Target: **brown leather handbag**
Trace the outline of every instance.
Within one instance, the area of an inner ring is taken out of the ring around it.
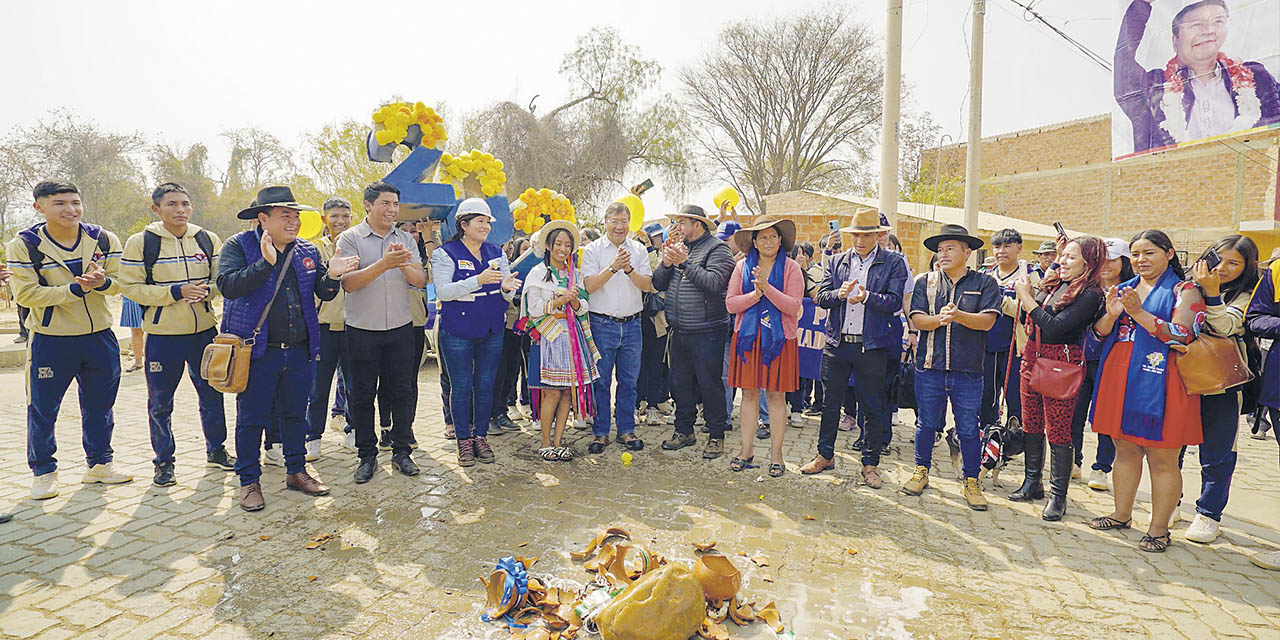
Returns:
[[[233,333],[219,333],[203,352],[200,369],[201,376],[216,390],[223,393],[241,393],[247,388],[252,351],[257,337],[283,282],[285,275],[290,268],[293,248],[283,256],[284,265],[276,279],[272,296],[264,309],[251,337],[247,339]]]
[[[1037,357],[1033,365],[1030,381],[1031,388],[1043,396],[1059,400],[1066,400],[1076,398],[1084,381],[1084,365],[1067,361],[1069,354],[1068,345],[1062,345],[1065,359],[1061,360],[1040,355],[1040,330],[1037,324],[1034,331],[1035,341],[1027,344],[1034,347]]]
[[[1234,338],[1202,333],[1186,347],[1186,352],[1175,352],[1179,374],[1188,395],[1212,395],[1251,381],[1254,377]]]

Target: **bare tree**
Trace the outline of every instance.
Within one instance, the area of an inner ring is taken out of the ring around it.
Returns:
[[[294,168],[292,155],[276,136],[264,130],[250,127],[228,130],[221,134],[232,148],[223,187],[232,191],[251,191],[277,180],[292,173]]]
[[[695,135],[698,143],[720,174],[743,193],[753,211],[764,212],[763,196],[796,189],[850,187],[869,184],[866,161],[876,142],[881,110],[882,73],[879,44],[865,25],[852,21],[845,12],[828,10],[764,23],[740,22],[724,29],[715,48],[697,63],[679,74],[692,116],[702,125]]]

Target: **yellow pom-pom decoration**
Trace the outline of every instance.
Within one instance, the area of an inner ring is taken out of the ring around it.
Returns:
[[[411,103],[400,102],[384,105],[372,114],[372,120],[375,124],[375,136],[379,144],[398,144],[404,141],[411,126],[418,125],[422,133],[421,145],[430,148],[434,148],[447,137],[442,118],[430,107],[421,102]]]

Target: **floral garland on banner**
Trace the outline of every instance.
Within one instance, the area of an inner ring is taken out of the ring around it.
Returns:
[[[1258,96],[1253,72],[1240,61],[1234,60],[1219,51],[1216,62],[1224,67],[1230,80],[1239,115],[1232,126],[1232,130],[1244,130],[1254,128],[1261,117],[1261,104]],[[1169,60],[1164,71],[1165,82],[1160,107],[1164,117],[1159,126],[1168,133],[1176,143],[1187,142],[1187,121],[1182,103],[1187,81],[1181,72],[1181,67],[1176,56]]]
[[[511,206],[515,228],[532,236],[547,222],[555,220],[565,220],[576,223],[575,209],[567,197],[562,194],[546,188],[535,190],[530,188],[525,190]]]
[[[437,182],[452,185],[457,196],[461,198],[464,194],[464,181],[473,174],[478,179],[481,193],[486,197],[492,197],[502,192],[505,187],[506,179],[502,161],[495,159],[491,154],[472,149],[468,155],[455,156],[445,152],[441,157],[437,174]]]
[[[398,102],[385,105],[373,113],[372,119],[375,124],[375,140],[379,145],[400,144],[409,136],[409,128],[416,125],[420,127],[422,133],[421,146],[433,148],[447,137],[442,118],[430,107],[421,102],[412,103]]]

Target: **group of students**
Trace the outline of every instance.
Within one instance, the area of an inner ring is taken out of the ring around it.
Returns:
[[[121,369],[106,297],[123,293],[142,305],[149,415],[157,486],[174,484],[173,395],[185,368],[197,391],[209,465],[238,473],[244,510],[263,509],[260,458],[264,445],[286,469],[286,487],[316,496],[329,492],[305,465],[319,456],[332,380],[337,373],[349,445],[358,452],[357,483],[373,478],[379,448],[390,449],[395,470],[415,476],[413,424],[426,320],[425,287],[431,281],[440,304],[437,341],[448,428],[461,466],[495,461],[488,430],[510,425],[505,406],[522,371],[542,433],[537,455],[551,462],[574,458],[562,439],[570,414],[591,424],[590,454],[605,451],[616,421],[616,443],[637,452],[636,417],[653,416],[668,389],[675,403],[674,433],[661,447],[672,451],[696,444],[695,422],[705,421],[704,459],[722,456],[736,389],[742,390],[741,423],[768,429],[743,429],[731,470],[754,468],[754,435],[770,440],[769,476],[783,476],[787,406],[803,407],[797,336],[806,296],[828,311],[821,371],[822,415],[816,455],[798,470],[813,475],[835,467],[834,447],[847,392],[857,398],[863,484],[882,487],[879,464],[891,427],[890,386],[904,347],[914,360],[915,470],[901,490],[917,496],[929,485],[932,452],[951,404],[965,502],[975,510],[988,507],[978,479],[984,427],[999,419],[999,395],[1005,395],[1010,427],[1025,432],[1026,476],[1013,501],[1042,498],[1044,459],[1051,461],[1046,520],[1064,516],[1067,482],[1078,465],[1086,411],[1101,444],[1090,486],[1105,489],[1107,467],[1113,469],[1115,510],[1089,522],[1096,529],[1128,528],[1144,458],[1152,474],[1152,522],[1139,548],[1162,552],[1169,544],[1168,523],[1181,495],[1180,451],[1199,444],[1204,480],[1191,539],[1212,540],[1227,499],[1240,403],[1238,387],[1205,397],[1186,394],[1173,354],[1203,332],[1236,340],[1245,355],[1255,339],[1280,335],[1280,299],[1272,271],[1259,272],[1256,246],[1247,238],[1231,235],[1215,244],[1187,277],[1166,234],[1147,230],[1129,241],[1058,237],[1050,264],[1031,267],[1018,260],[1022,238],[1011,229],[992,237],[997,263],[988,273],[968,267],[970,255],[986,243],[953,224],[923,242],[934,255],[930,271],[914,278],[904,256],[884,243],[890,229],[882,213],[863,207],[839,233],[853,237],[850,249],[838,253],[839,234],[828,236],[822,261],[810,266],[811,248],[797,246],[793,221],[760,215],[750,227],[719,223],[697,205],[685,205],[662,234],[630,233],[628,208],[615,202],[604,213],[604,235],[582,246],[585,235],[570,221],[553,221],[506,250],[487,240],[493,217],[483,199],[466,199],[456,208],[453,239],[442,244],[432,223],[398,225],[399,191],[380,181],[365,189],[365,219],[353,227],[350,203],[334,198],[324,204],[325,233],[315,244],[298,238],[300,205],[287,187],[267,187],[238,217],[255,224],[225,241],[190,222],[192,203],[184,188],[170,182],[155,189],[152,209],[160,218],[122,245],[114,233],[80,221],[84,210],[75,185],[44,181],[34,189],[35,208],[46,217],[7,245],[16,299],[30,314],[28,440],[34,499],[58,494],[53,423],[71,378],[79,382],[88,482],[119,483],[131,478],[112,467],[112,412]],[[247,388],[236,396],[235,458],[228,454],[222,398],[199,374],[200,357],[217,332],[211,297],[225,298],[220,330],[246,339],[253,351]],[[1039,360],[1083,365],[1086,381],[1068,397],[1039,380]],[[1258,400],[1280,424],[1280,374],[1269,354]],[[512,268],[526,242],[537,261],[522,279]],[[386,417],[381,442],[374,424],[375,400]]]

